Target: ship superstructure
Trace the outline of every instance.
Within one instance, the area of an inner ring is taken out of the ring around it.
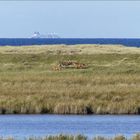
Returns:
[[[34,32],[34,34],[30,37],[33,38],[61,38],[55,33],[51,33],[44,35],[45,34],[41,34],[38,32]]]

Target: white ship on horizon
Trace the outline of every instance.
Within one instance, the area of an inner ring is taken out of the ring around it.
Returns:
[[[34,32],[34,34],[30,37],[33,38],[61,38],[55,33],[51,33],[44,35],[45,34],[41,34],[38,32]]]

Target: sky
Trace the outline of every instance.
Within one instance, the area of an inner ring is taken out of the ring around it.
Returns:
[[[53,33],[57,33],[60,37],[71,38],[140,38],[140,1],[98,1],[40,1],[0,1],[0,38],[24,38],[32,36],[33,33],[38,31],[42,34]]]

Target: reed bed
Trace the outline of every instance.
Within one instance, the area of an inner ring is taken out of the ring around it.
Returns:
[[[140,114],[140,52],[140,48],[130,48],[121,46],[85,45],[68,46],[62,45],[57,46],[43,46],[21,47],[1,47],[0,50],[0,114],[38,114],[43,113],[66,114]],[[67,61],[86,65],[87,67],[83,69],[77,69],[76,67],[53,70],[53,66],[57,66],[61,62],[67,62]],[[81,51],[77,51],[80,47]],[[89,51],[91,47],[91,52]]]
[[[111,138],[109,137],[100,136],[96,136],[92,138],[89,138],[83,135],[79,135],[75,136],[71,135],[63,135],[61,134],[57,136],[53,136],[39,137],[34,137],[24,138],[24,140],[90,140],[88,139],[93,140],[140,140],[140,134],[136,134],[134,135],[130,138],[128,138],[122,135],[116,135],[116,136]],[[15,138],[11,138],[12,137],[8,138],[0,138],[0,140],[18,140]]]

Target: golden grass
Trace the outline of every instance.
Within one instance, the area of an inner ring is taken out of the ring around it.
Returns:
[[[0,113],[4,114],[23,113],[45,113],[68,114],[136,114],[140,114],[140,59],[139,48],[130,48],[121,46],[103,45],[83,45],[69,46],[61,45],[57,46],[52,46],[11,47],[4,47],[0,48]],[[75,61],[88,66],[86,69],[80,69],[72,68],[55,71],[52,70],[52,66],[64,61]],[[76,51],[81,50],[83,51]]]
[[[96,44],[82,45],[65,45],[61,44],[63,45],[43,45],[37,46],[39,45],[29,46],[15,46],[17,47],[10,46],[0,47],[0,53],[5,54],[38,54],[42,53],[53,54],[55,55],[56,54],[70,55],[77,54],[110,54],[114,53],[121,54],[129,54],[127,53],[134,54],[140,54],[140,49],[136,47],[128,47],[121,45],[100,45]]]

